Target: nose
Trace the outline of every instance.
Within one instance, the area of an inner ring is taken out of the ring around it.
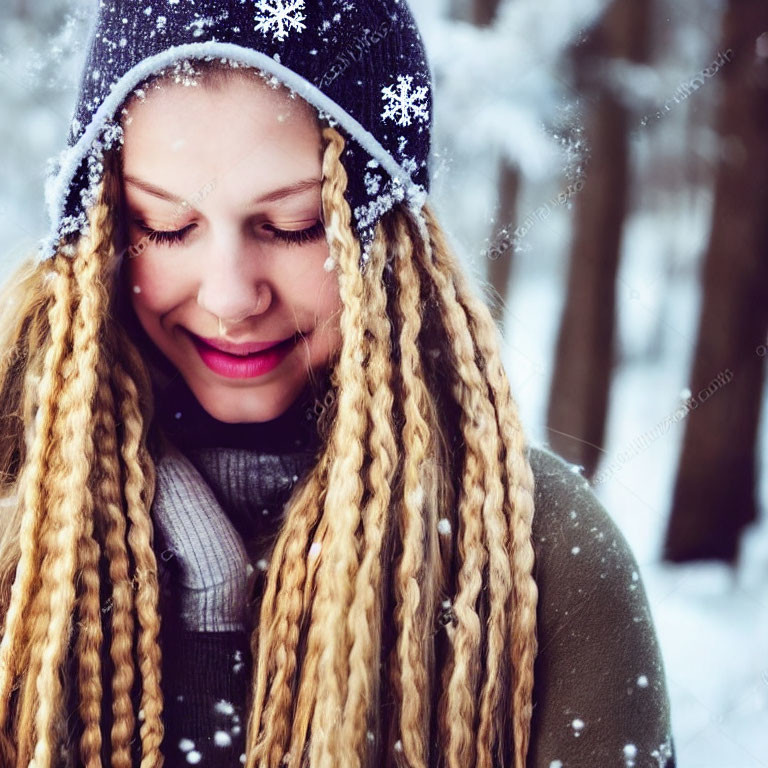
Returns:
[[[228,326],[233,326],[249,317],[264,313],[272,302],[272,289],[267,278],[258,264],[257,254],[247,253],[244,247],[235,245],[209,254],[211,267],[204,270],[200,280],[197,295],[197,302],[200,307],[218,318]]]

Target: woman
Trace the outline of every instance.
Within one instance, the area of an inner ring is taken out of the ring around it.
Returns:
[[[0,645],[0,721],[3,765],[489,766],[674,765],[664,671],[633,553],[582,477],[551,452],[527,444],[500,360],[500,340],[487,308],[470,288],[426,200],[431,97],[423,47],[406,5],[400,1],[210,3],[177,0],[160,11],[134,3],[101,3],[69,144],[48,190],[54,227],[38,258],[20,267],[3,296],[2,432],[3,524],[0,565],[3,635]]]

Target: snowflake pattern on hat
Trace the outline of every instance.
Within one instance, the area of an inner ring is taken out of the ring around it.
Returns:
[[[257,0],[256,4],[258,12],[255,30],[267,33],[273,30],[273,37],[278,40],[283,41],[292,29],[300,33],[305,27],[304,23],[305,16],[301,11],[305,6],[304,0]]]
[[[48,163],[45,185],[46,202],[51,223],[49,234],[40,244],[38,259],[49,258],[70,236],[87,232],[88,217],[103,170],[104,152],[122,145],[121,108],[157,74],[178,66],[177,83],[193,79],[184,65],[191,61],[219,59],[232,65],[256,68],[312,105],[320,118],[343,134],[346,141],[341,158],[349,179],[344,195],[352,212],[352,228],[361,244],[361,268],[368,260],[376,226],[381,216],[399,202],[408,205],[423,233],[425,226],[421,212],[429,190],[429,161],[432,120],[432,77],[423,42],[406,0],[208,0],[202,9],[200,0],[172,0],[162,5],[146,5],[135,0],[100,0],[65,149]]]
[[[382,121],[391,118],[400,126],[407,126],[411,124],[413,118],[417,118],[422,121],[429,121],[429,112],[426,102],[428,90],[426,86],[421,86],[411,90],[413,79],[412,75],[398,75],[397,80],[397,90],[392,86],[383,87],[381,91],[386,103],[385,108],[381,115]]]

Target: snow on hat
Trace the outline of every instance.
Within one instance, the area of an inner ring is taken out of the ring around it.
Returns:
[[[352,226],[362,246],[361,266],[367,262],[377,220],[402,199],[419,219],[429,188],[429,157],[432,122],[432,78],[421,36],[405,0],[101,0],[91,35],[76,107],[65,149],[49,162],[44,191],[52,229],[40,245],[39,260],[53,256],[61,238],[88,230],[87,210],[95,203],[96,187],[103,174],[103,151],[123,141],[119,110],[136,88],[153,75],[185,59],[220,59],[256,68],[272,76],[314,106],[319,115],[348,138],[341,159],[349,176],[345,197],[352,211]]]

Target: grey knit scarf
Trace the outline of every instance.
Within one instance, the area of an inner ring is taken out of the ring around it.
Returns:
[[[164,455],[157,464],[157,483],[152,508],[160,566],[173,572],[173,597],[183,626],[190,631],[205,632],[237,631],[244,629],[248,577],[255,568],[257,581],[266,572],[269,554],[283,516],[284,506],[294,486],[313,461],[312,453],[305,451],[271,454],[254,449],[211,446],[182,451],[175,448]]]

